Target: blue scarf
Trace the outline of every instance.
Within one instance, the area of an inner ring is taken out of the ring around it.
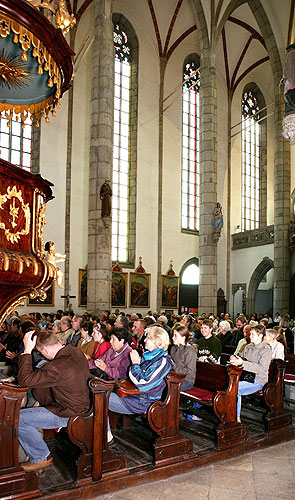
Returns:
[[[165,352],[163,348],[157,348],[152,351],[144,351],[142,358],[142,361],[148,361],[153,359],[157,357],[163,356]]]

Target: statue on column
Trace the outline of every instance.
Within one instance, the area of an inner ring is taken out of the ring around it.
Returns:
[[[285,114],[282,125],[283,129],[283,137],[290,140],[290,144],[293,145],[295,144],[295,44],[290,44],[286,50],[287,52],[283,75],[282,83],[285,82],[284,88]]]
[[[217,241],[219,240],[223,226],[223,217],[221,204],[218,202],[214,210],[214,240]]]
[[[110,184],[110,179],[106,179],[100,190],[100,198],[102,201],[101,213],[101,217],[109,217],[111,214],[111,208],[112,208],[111,204],[112,190]]]

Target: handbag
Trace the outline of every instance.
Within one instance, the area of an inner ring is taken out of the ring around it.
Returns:
[[[254,383],[255,381],[256,374],[254,372],[250,372],[246,370],[243,369],[241,374],[240,377],[240,381],[245,381],[249,383]]]
[[[96,376],[94,377],[99,378],[103,380],[109,381],[110,379],[108,375],[102,370],[99,368],[97,367],[89,370],[91,375]]]

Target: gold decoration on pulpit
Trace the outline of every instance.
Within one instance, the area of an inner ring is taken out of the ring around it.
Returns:
[[[63,33],[67,33],[76,23],[76,19],[73,14],[70,15],[67,8],[65,0],[59,0],[57,9],[54,8],[52,1],[36,0],[27,0],[29,3],[38,9],[40,8],[49,10],[51,12],[55,15],[56,28],[61,29]]]
[[[11,87],[18,88],[22,86],[28,86],[30,82],[30,73],[27,69],[27,65],[23,63],[22,58],[18,55],[14,56],[13,54],[6,54],[3,49],[0,55],[0,85],[8,87],[10,89]]]
[[[5,235],[8,241],[13,244],[18,242],[21,236],[29,234],[30,226],[31,214],[29,204],[25,204],[23,199],[22,190],[17,191],[16,185],[12,187],[8,186],[7,191],[4,195],[0,194],[0,210],[3,210],[9,213],[9,221],[12,228],[6,227],[5,222],[0,222],[0,229],[5,230]],[[25,218],[24,226],[17,231],[13,232],[12,230],[16,228],[22,222],[20,215],[20,209],[22,210]],[[6,208],[6,203],[10,201],[9,205]],[[1,211],[0,216],[1,218]]]
[[[44,203],[43,202],[40,206],[38,213],[37,228],[37,232],[39,240],[41,243],[41,247],[43,250],[44,246],[44,241],[43,234],[44,226],[46,225],[47,221],[45,217],[46,208],[46,204]]]
[[[13,32],[13,43],[20,45],[23,51],[20,58],[24,62],[28,60],[28,51],[32,48],[32,57],[38,60],[38,65],[37,74],[42,75],[44,71],[48,73],[47,85],[50,88],[56,85],[56,91],[46,99],[41,102],[28,104],[14,104],[1,102],[0,113],[4,112],[9,126],[14,112],[21,120],[23,128],[29,113],[32,121],[35,119],[36,126],[39,126],[39,122],[40,118],[45,117],[45,122],[49,121],[49,113],[55,116],[55,108],[60,107],[60,103],[62,79],[60,69],[45,46],[36,36],[23,26],[0,12],[0,37],[5,38]],[[28,78],[29,74],[25,70],[25,66],[18,66],[23,78],[17,77],[22,80],[18,83],[24,83],[24,78]],[[11,61],[10,64],[19,65],[19,59],[16,61]],[[0,67],[0,78],[1,76],[1,65]]]

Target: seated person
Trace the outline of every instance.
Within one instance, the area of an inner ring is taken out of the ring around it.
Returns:
[[[91,357],[86,356],[89,362],[89,368],[95,368],[94,360],[95,360],[104,355],[107,350],[110,349],[111,345],[109,339],[109,334],[107,326],[104,324],[93,325],[93,331],[92,336],[95,343],[94,349],[93,353]]]
[[[282,343],[278,342],[276,338],[277,334],[275,330],[273,329],[266,329],[265,333],[264,342],[265,342],[271,347],[272,353],[272,359],[278,359],[285,360],[285,357],[284,346]]]
[[[148,328],[145,344],[146,350],[141,358],[136,350],[132,350],[130,356],[132,364],[129,370],[129,377],[131,381],[141,393],[121,398],[116,394],[111,392],[109,403],[109,410],[123,414],[145,413],[152,402],[160,399],[165,385],[165,377],[172,368],[172,362],[170,357],[167,352],[169,344],[169,335],[164,329],[158,326],[152,326]],[[108,442],[112,441],[113,437],[109,426],[108,429]]]
[[[39,407],[26,408],[20,409],[18,439],[30,460],[20,465],[27,472],[38,470],[51,465],[52,461],[47,445],[40,435],[37,429],[51,429],[67,426],[70,416],[81,415],[88,412],[90,405],[88,384],[89,372],[87,360],[81,351],[69,345],[63,346],[52,331],[42,331],[36,337],[35,332],[27,332],[23,338],[24,350],[19,359],[19,367],[18,382],[23,388],[27,386],[34,389],[33,394],[35,398],[39,403]],[[32,370],[32,352],[35,347],[43,355],[50,361],[37,370]]]
[[[230,363],[236,366],[240,366],[247,371],[255,374],[255,378],[253,383],[249,382],[245,380],[239,381],[237,403],[237,423],[241,422],[240,416],[241,410],[241,396],[252,394],[262,389],[264,385],[268,382],[268,375],[272,352],[270,347],[267,343],[263,342],[265,331],[265,327],[260,324],[251,328],[250,337],[251,343],[245,347],[243,354],[243,358],[233,355],[230,358]]]
[[[94,361],[94,363],[97,369],[91,371],[92,374],[98,377],[109,379],[127,379],[127,371],[130,365],[130,354],[132,350],[128,343],[129,333],[126,328],[118,328],[114,327],[111,332],[111,338],[110,340],[111,348],[106,351],[102,356]],[[104,372],[105,376],[100,372]]]
[[[145,349],[145,330],[147,326],[147,324],[145,320],[141,319],[136,319],[133,324],[132,330],[132,334],[131,345],[132,349],[136,349],[140,355],[142,355]]]
[[[202,323],[201,328],[202,338],[198,339],[196,343],[198,346],[198,360],[202,361],[214,363],[218,363],[221,355],[222,349],[220,340],[212,334],[213,324],[212,326],[212,321],[208,319],[204,319]]]
[[[217,337],[220,341],[222,346],[222,348],[227,345],[231,345],[230,344],[232,337],[231,326],[229,322],[225,320],[219,322],[219,324]]]
[[[250,335],[251,327],[250,325],[246,325],[243,330],[243,334],[244,338],[240,340],[238,344],[234,353],[234,355],[241,356],[243,351],[246,346],[246,345],[250,343]]]
[[[196,363],[197,355],[196,350],[193,346],[188,343],[193,336],[186,326],[180,323],[176,323],[172,328],[173,340],[173,345],[170,353],[173,363],[173,370],[179,373],[185,374],[185,378],[181,386],[181,390],[189,390],[193,388],[195,380],[196,374]]]
[[[92,357],[95,345],[95,343],[92,337],[93,328],[93,324],[89,321],[85,321],[87,322],[82,323],[81,330],[81,337],[78,342],[77,344],[77,348],[81,350],[85,355],[87,359]]]

